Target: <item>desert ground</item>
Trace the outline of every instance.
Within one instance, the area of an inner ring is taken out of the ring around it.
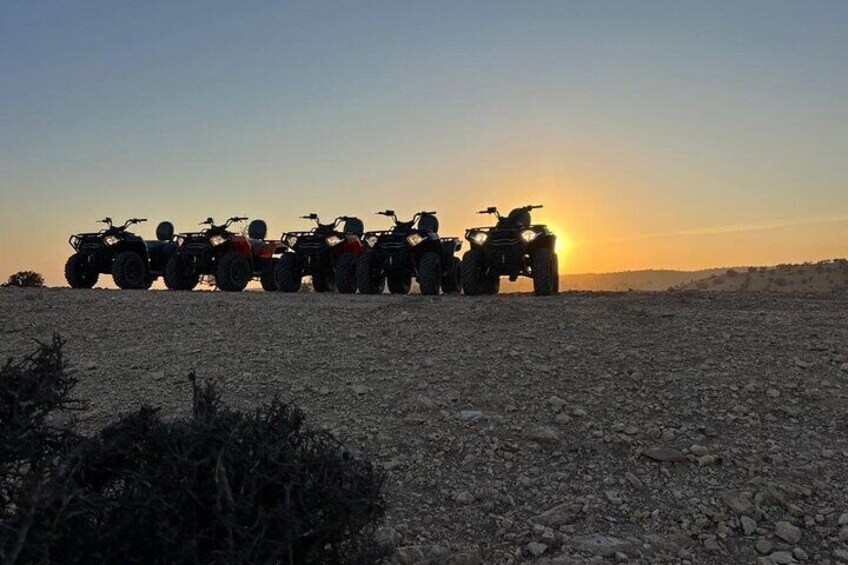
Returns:
[[[82,423],[91,430],[143,403],[160,406],[166,414],[184,413],[190,405],[189,371],[218,382],[228,402],[245,410],[278,392],[304,409],[313,425],[329,429],[386,468],[388,511],[380,541],[396,547],[392,563],[506,564],[651,563],[848,563],[848,296],[717,293],[565,293],[548,299],[518,293],[493,297],[354,296],[263,293],[89,291],[0,289],[0,355],[20,356],[56,331],[67,339],[66,353],[80,380],[76,395],[89,403]]]

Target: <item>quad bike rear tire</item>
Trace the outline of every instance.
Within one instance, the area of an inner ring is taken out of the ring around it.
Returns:
[[[178,255],[173,255],[166,264],[163,278],[166,286],[169,290],[182,291],[189,291],[194,289],[199,283],[200,277],[189,268],[184,260]]]
[[[356,292],[357,261],[356,256],[352,253],[348,252],[340,256],[334,265],[336,288],[337,292],[344,294],[352,294]]]
[[[411,289],[412,277],[410,274],[402,274],[400,275],[387,276],[387,283],[390,293],[404,295],[409,293]]]
[[[360,255],[357,260],[356,271],[357,288],[360,294],[379,294],[383,292],[385,284],[385,279],[378,273],[374,273],[377,269],[375,264],[376,257],[373,252],[367,252]]]
[[[424,254],[421,258],[418,270],[418,279],[420,290],[422,295],[438,295],[440,291],[441,267],[439,254],[431,251]]]
[[[492,278],[485,281],[484,290],[484,294],[489,295],[496,295],[499,293],[500,283],[500,277],[497,276]]]
[[[252,277],[252,271],[250,263],[247,258],[240,254],[235,252],[226,252],[219,260],[215,278],[217,287],[222,291],[227,292],[239,292],[244,290]]]
[[[260,277],[260,282],[264,291],[276,291],[278,288],[275,279],[275,268],[278,261],[279,260],[275,259],[270,262],[270,264],[262,273]]]
[[[79,253],[75,253],[67,259],[64,269],[65,278],[71,288],[80,289],[91,289],[97,282],[99,277],[99,273],[86,268],[82,258]]]
[[[452,257],[450,266],[442,278],[442,292],[448,294],[459,293],[462,288],[462,277],[461,260],[457,257]]]
[[[285,253],[277,262],[274,271],[274,277],[277,290],[289,293],[298,292],[302,284],[302,273],[295,254],[293,253]]]
[[[539,296],[548,296],[555,293],[555,254],[548,248],[537,249],[532,258],[532,274],[534,289],[534,293]]]
[[[148,282],[149,276],[148,269],[143,258],[138,253],[131,251],[123,251],[118,254],[113,261],[111,270],[113,279],[116,285],[121,289],[143,289]]]

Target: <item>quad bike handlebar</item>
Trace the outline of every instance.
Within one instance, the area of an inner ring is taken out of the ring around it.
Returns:
[[[500,220],[502,216],[496,207],[488,207],[487,209],[481,210],[476,213],[481,214],[494,214]],[[529,205],[516,209],[522,212],[528,212],[534,209],[538,209],[543,208],[544,205]]]
[[[309,213],[308,215],[300,216],[301,219],[314,220],[319,227],[321,226],[319,215],[315,213]],[[344,216],[340,216],[335,219],[331,225],[335,229],[340,223],[348,221],[352,217]]]
[[[231,225],[236,222],[246,221],[249,217],[232,217],[227,220],[222,226],[216,226],[213,218],[209,217],[204,221],[200,222],[199,225],[207,225],[211,228],[215,228],[226,229]]]
[[[376,214],[386,216],[392,218],[396,224],[401,223],[406,223],[399,221],[394,210],[387,210],[376,212]],[[434,211],[421,211],[414,214],[411,222],[409,223],[414,224],[421,216],[428,215],[434,215],[438,212]]]
[[[119,231],[123,231],[131,225],[148,221],[146,218],[133,218],[129,219],[121,226],[115,228],[113,221],[111,217],[107,217],[96,221],[99,223],[103,223],[107,225],[109,229],[116,229]]]

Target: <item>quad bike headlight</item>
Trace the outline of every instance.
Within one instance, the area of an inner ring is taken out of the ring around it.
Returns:
[[[425,238],[419,234],[410,234],[406,239],[410,246],[414,247],[415,246],[421,243]]]
[[[521,239],[526,243],[532,242],[538,235],[538,232],[531,230],[525,230],[520,233]]]
[[[209,240],[212,246],[215,247],[222,244],[226,241],[225,237],[221,235],[214,235]]]
[[[325,238],[325,242],[329,247],[333,247],[339,244],[344,240],[340,237],[334,234],[329,236]]]
[[[471,239],[478,245],[482,246],[486,242],[488,238],[488,234],[484,232],[475,232],[471,235]]]
[[[120,240],[117,236],[111,235],[104,237],[104,242],[107,246],[111,246],[117,244]]]
[[[378,237],[375,235],[370,235],[365,238],[365,240],[366,244],[370,247],[375,247],[378,241]]]
[[[297,236],[292,235],[288,235],[285,239],[287,246],[292,247],[294,247],[298,240]]]

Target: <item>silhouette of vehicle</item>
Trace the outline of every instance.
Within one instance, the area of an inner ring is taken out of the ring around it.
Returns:
[[[248,227],[248,237],[228,230],[232,223],[246,221],[247,217],[231,217],[222,225],[216,225],[211,217],[200,224],[209,226],[199,232],[181,233],[176,238],[178,250],[166,265],[165,278],[168,287],[175,290],[192,290],[199,282],[202,276],[213,278],[215,286],[222,291],[233,292],[243,291],[252,278],[259,278],[264,290],[275,290],[273,271],[275,264],[274,254],[281,252],[281,242],[264,240],[268,227],[263,220],[253,220]]]
[[[174,228],[170,222],[164,221],[159,224],[156,231],[157,240],[147,241],[128,230],[129,226],[148,221],[146,219],[134,218],[128,220],[122,225],[114,225],[112,219],[108,217],[98,221],[108,226],[96,233],[83,233],[72,235],[68,241],[75,251],[66,262],[64,271],[67,282],[73,288],[92,288],[97,282],[101,274],[111,274],[116,285],[122,289],[148,289],[155,279],[163,275],[168,259],[177,251],[172,239]]]
[[[434,212],[417,212],[409,222],[399,221],[394,211],[387,210],[377,213],[393,219],[395,225],[388,231],[367,232],[364,237],[365,247],[357,263],[357,284],[360,294],[374,294],[382,292],[387,281],[390,293],[405,294],[410,291],[412,277],[417,279],[423,295],[438,295],[440,289],[446,293],[460,292],[461,284],[460,259],[454,256],[461,246],[460,238],[441,238],[438,233],[439,224]]]
[[[317,214],[311,213],[300,218],[315,221],[317,226],[308,231],[290,232],[283,234],[282,242],[289,251],[282,254],[275,268],[275,282],[278,290],[285,292],[297,292],[301,287],[303,276],[311,276],[313,289],[317,292],[326,292],[336,290],[340,293],[350,294],[356,292],[356,262],[361,252],[362,246],[360,239],[364,230],[363,222],[359,218],[344,216],[338,217],[330,224],[321,224]]]
[[[507,216],[502,216],[495,207],[490,207],[477,213],[494,215],[498,218],[495,227],[468,228],[465,236],[472,248],[464,254],[462,262],[462,284],[464,293],[469,296],[495,294],[499,291],[501,276],[507,276],[513,282],[520,276],[526,276],[533,279],[535,295],[550,295],[559,292],[558,258],[555,252],[556,236],[544,225],[532,225],[530,212],[543,206],[531,205],[512,210]]]

